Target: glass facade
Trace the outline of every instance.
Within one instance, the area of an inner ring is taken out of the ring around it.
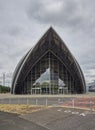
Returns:
[[[74,83],[73,78],[60,59],[55,56],[52,52],[48,52],[47,54],[40,59],[39,60],[31,69],[29,73],[26,77],[24,81],[23,93],[40,94],[59,94],[68,93],[72,93],[74,89]]]

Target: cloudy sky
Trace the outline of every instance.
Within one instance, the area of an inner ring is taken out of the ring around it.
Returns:
[[[14,70],[17,64],[23,55],[32,47],[36,44],[39,39],[50,26],[52,26],[61,37],[73,54],[79,63],[84,73],[85,77],[87,83],[92,81],[95,80],[95,35],[95,13],[94,15],[95,9],[95,0],[0,0],[0,80],[2,80],[2,73],[4,73],[8,74],[13,73]]]

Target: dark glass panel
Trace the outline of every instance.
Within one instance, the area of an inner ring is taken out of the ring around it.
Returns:
[[[47,94],[51,93],[49,94],[54,94],[61,93],[61,94],[65,93],[72,92],[74,88],[74,84],[72,79],[73,79],[72,77],[64,65],[55,55],[50,52],[49,51],[46,55],[41,58],[31,70],[30,72],[26,78],[24,85],[25,89],[27,92],[28,93],[37,94],[41,93],[43,94],[47,93]]]

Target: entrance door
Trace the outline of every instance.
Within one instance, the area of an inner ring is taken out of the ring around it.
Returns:
[[[64,93],[63,89],[59,89],[59,94],[63,94]]]
[[[39,88],[32,88],[31,93],[32,94],[41,94],[41,89]]]
[[[44,88],[41,89],[42,94],[49,94],[49,88],[44,87]]]

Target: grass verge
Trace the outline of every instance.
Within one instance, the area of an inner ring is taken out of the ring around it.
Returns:
[[[12,113],[22,114],[26,114],[38,111],[44,109],[46,109],[46,106],[42,106],[32,105],[21,105],[7,104],[0,104],[0,111]]]

